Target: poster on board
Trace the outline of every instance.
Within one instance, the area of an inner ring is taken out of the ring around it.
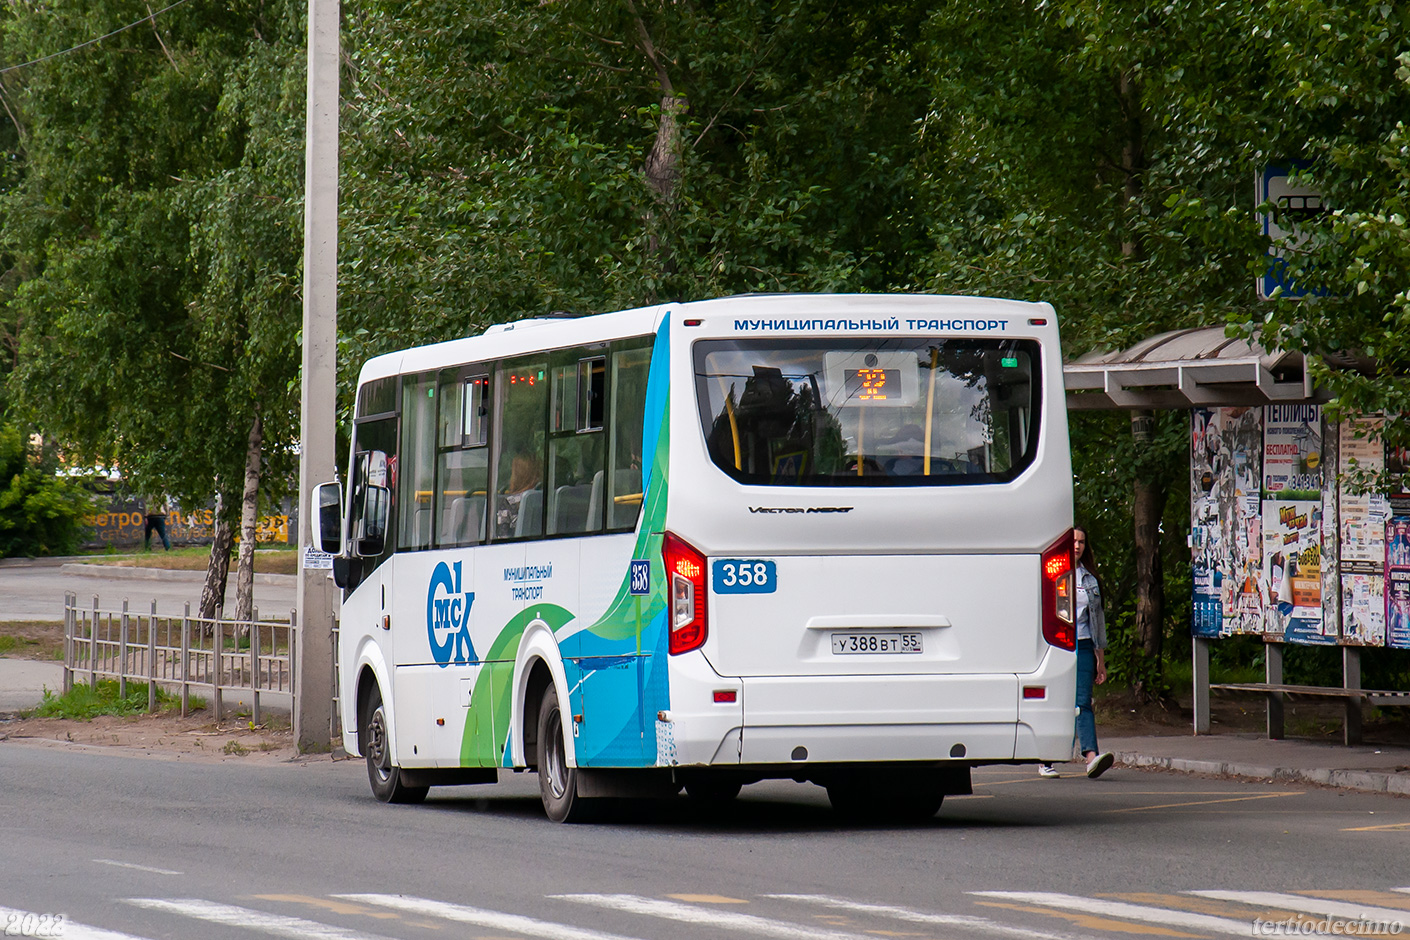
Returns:
[[[1262,582],[1262,524],[1260,502],[1262,433],[1262,409],[1257,407],[1229,408],[1195,409],[1192,415],[1191,504],[1193,588],[1194,614],[1191,631],[1198,636],[1221,636],[1233,633],[1262,633],[1266,592]]]
[[[1320,406],[1278,404],[1265,406],[1263,443],[1262,494],[1264,499],[1287,500],[1312,500],[1321,498],[1321,475],[1322,439]]]
[[[1224,576],[1222,598],[1226,633],[1258,634],[1264,631],[1267,591],[1263,575],[1263,524],[1260,501],[1261,455],[1263,440],[1263,415],[1261,407],[1220,408],[1222,452],[1228,455],[1228,472],[1232,488],[1221,514],[1223,530],[1228,535],[1228,554]]]
[[[1383,418],[1375,416],[1339,422],[1337,438],[1336,508],[1338,523],[1342,642],[1358,645],[1385,645],[1385,608],[1384,595],[1386,551],[1385,546],[1386,521],[1391,513],[1386,496],[1366,489],[1370,478],[1385,469],[1384,450],[1380,440]]]
[[[1402,514],[1398,508],[1387,522],[1385,538],[1385,617],[1386,645],[1393,648],[1410,649],[1410,514]]]
[[[1220,417],[1218,409],[1194,408],[1192,414],[1190,501],[1191,511],[1192,618],[1191,631],[1193,636],[1214,638],[1224,634],[1224,618],[1220,595],[1227,563],[1228,541],[1224,536],[1220,519],[1220,509],[1224,491],[1233,480],[1221,480],[1222,471],[1227,462],[1220,458]]]
[[[1288,501],[1266,500],[1263,504],[1263,565],[1268,594],[1264,630],[1265,634],[1276,635],[1284,642],[1306,644],[1327,644],[1336,642],[1337,628],[1335,623],[1327,624],[1323,616],[1321,567],[1322,505],[1320,500]]]

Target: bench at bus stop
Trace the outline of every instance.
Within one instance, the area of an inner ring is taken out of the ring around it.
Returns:
[[[1193,640],[1194,672],[1194,733],[1210,734],[1209,691],[1259,694],[1265,697],[1267,710],[1267,738],[1280,741],[1285,735],[1284,701],[1286,696],[1339,700],[1344,703],[1343,738],[1347,746],[1359,745],[1362,740],[1362,705],[1367,704],[1379,707],[1410,706],[1410,690],[1369,690],[1361,688],[1361,647],[1343,646],[1343,681],[1340,687],[1309,686],[1283,683],[1283,644],[1275,642],[1265,642],[1265,682],[1209,683],[1209,639],[1197,637]]]

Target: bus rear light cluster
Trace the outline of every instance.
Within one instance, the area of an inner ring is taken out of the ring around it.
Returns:
[[[702,554],[680,538],[668,532],[664,534],[662,552],[669,592],[669,653],[674,655],[701,648],[707,637],[707,598],[705,578],[706,560]]]
[[[1073,530],[1068,530],[1064,535],[1043,552],[1041,562],[1042,629],[1045,640],[1053,646],[1067,650],[1076,650],[1075,603],[1075,574],[1073,556]]]

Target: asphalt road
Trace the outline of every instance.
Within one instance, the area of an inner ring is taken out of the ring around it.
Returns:
[[[116,569],[98,577],[83,568],[66,567],[62,564],[37,560],[29,563],[5,564],[0,569],[0,620],[63,620],[64,593],[74,592],[82,605],[91,606],[95,594],[99,595],[103,609],[121,610],[122,599],[127,598],[132,608],[148,611],[153,600],[157,601],[159,613],[179,615],[187,601],[198,609],[205,572],[155,572],[144,569]],[[265,612],[285,614],[294,606],[295,586],[293,576],[287,576],[270,583],[255,579],[255,605]],[[235,578],[233,570],[227,583],[227,609],[234,609]]]
[[[976,795],[952,799],[926,824],[874,827],[840,825],[815,786],[778,782],[749,786],[736,804],[711,817],[686,801],[627,805],[605,824],[560,827],[543,818],[532,774],[491,787],[436,790],[424,806],[388,807],[371,800],[361,762],[199,763],[6,741],[0,747],[0,926],[25,923],[17,912],[65,916],[63,937],[248,938],[261,935],[326,940],[543,937],[558,940],[669,940],[726,937],[838,940],[885,937],[1044,940],[1130,935],[1185,937],[1253,936],[1253,920],[1366,914],[1410,924],[1410,799],[1117,770],[1100,779],[1038,780],[1031,769],[984,769],[976,775]]]

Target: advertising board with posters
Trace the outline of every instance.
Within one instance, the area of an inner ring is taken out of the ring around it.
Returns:
[[[1385,535],[1390,503],[1384,495],[1371,491],[1372,477],[1383,470],[1385,463],[1380,434],[1384,420],[1377,415],[1339,422],[1337,438],[1336,510],[1340,579],[1342,642],[1355,645],[1383,645],[1385,641],[1384,575],[1386,558]]]
[[[1322,448],[1321,409],[1319,405],[1279,404],[1264,406],[1263,495],[1265,499],[1290,500],[1311,500],[1321,498],[1321,466]]]

